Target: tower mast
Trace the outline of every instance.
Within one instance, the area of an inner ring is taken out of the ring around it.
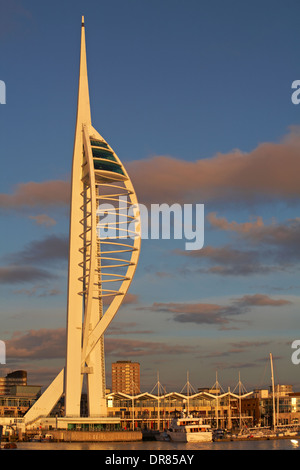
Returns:
[[[69,247],[68,299],[67,314],[67,343],[65,377],[65,410],[66,416],[80,416],[81,386],[82,388],[81,365],[82,325],[82,302],[78,301],[78,293],[83,291],[81,279],[82,275],[82,255],[81,251],[82,245],[82,225],[79,223],[83,216],[81,206],[83,202],[81,194],[84,194],[84,185],[82,181],[82,156],[84,144],[83,143],[83,125],[91,127],[91,117],[86,56],[86,47],[84,17],[82,17],[81,30],[81,40],[80,61],[76,124],[73,154],[71,192]]]

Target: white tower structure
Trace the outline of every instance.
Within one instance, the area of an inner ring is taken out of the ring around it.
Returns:
[[[102,417],[106,416],[105,382],[104,333],[117,312],[133,278],[138,261],[141,240],[140,229],[140,218],[136,195],[129,177],[123,165],[111,147],[99,133],[92,127],[88,82],[84,19],[82,16],[80,65],[77,112],[73,158],[69,245],[69,263],[68,286],[66,363],[64,368],[25,416],[25,423],[29,423],[41,416],[47,416],[62,395],[65,394],[65,417],[80,418],[80,405],[84,376],[87,380],[88,414],[90,418]]]

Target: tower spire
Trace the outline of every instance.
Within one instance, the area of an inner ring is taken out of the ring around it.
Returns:
[[[85,31],[84,16],[82,16],[81,31],[81,41],[80,64],[79,79],[78,92],[77,115],[77,125],[80,125],[81,129],[83,123],[91,126],[91,117],[90,104],[89,91],[88,78],[87,65],[86,48]]]

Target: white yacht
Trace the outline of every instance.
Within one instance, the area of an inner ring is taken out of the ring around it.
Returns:
[[[207,442],[212,441],[212,431],[210,425],[204,424],[202,418],[186,417],[178,418],[173,420],[171,426],[167,432],[168,435],[172,441],[183,442]]]

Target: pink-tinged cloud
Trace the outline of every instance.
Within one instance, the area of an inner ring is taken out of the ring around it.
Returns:
[[[122,305],[138,304],[138,296],[135,294],[127,293],[124,298],[122,302]],[[113,297],[104,297],[103,302],[104,305],[110,305],[111,302]]]
[[[244,203],[267,201],[276,199],[293,201],[300,196],[299,174],[300,170],[300,131],[298,127],[293,127],[288,135],[277,143],[261,143],[253,150],[247,153],[237,150],[224,154],[219,153],[211,158],[197,159],[198,155],[193,155],[194,161],[190,160],[191,155],[184,155],[182,159],[175,158],[171,156],[154,156],[150,158],[127,162],[126,167],[136,190],[139,202],[144,204],[155,203],[206,203],[212,201],[223,203],[239,202]],[[20,183],[11,194],[0,193],[0,209],[16,209],[24,207],[44,207],[69,205],[70,195],[70,181],[55,180],[51,181]]]
[[[27,332],[15,332],[10,340],[6,340],[6,354],[10,361],[56,359],[65,358],[65,351],[66,331],[63,327],[56,329],[50,329],[30,330]],[[187,345],[167,344],[164,342],[146,341],[142,340],[115,338],[109,337],[105,339],[105,350],[108,355],[120,357],[134,357],[173,354],[183,354],[193,352],[195,348]]]
[[[268,259],[274,259],[277,263],[293,265],[299,261],[300,257],[300,246],[299,242],[300,236],[300,218],[289,219],[279,223],[274,220],[269,224],[265,224],[262,218],[258,217],[252,222],[238,223],[234,221],[229,222],[225,217],[218,218],[216,213],[210,213],[207,217],[212,227],[237,234],[240,239],[246,241],[248,246],[250,245],[258,247],[259,246],[261,258]],[[225,254],[228,248],[224,247],[216,249],[208,247],[206,251],[200,250],[198,256],[211,256],[220,257],[221,253]],[[230,261],[234,261],[234,256]]]
[[[46,207],[53,206],[68,205],[70,200],[70,183],[63,180],[49,180],[51,181],[21,183],[16,186],[14,192],[10,194],[2,193],[0,195],[0,208],[5,209],[17,209],[25,207]]]
[[[253,151],[246,153],[238,150],[225,154],[220,153],[211,158],[191,161],[187,161],[167,156],[157,156],[144,160],[129,162],[126,167],[131,177],[141,203],[166,203],[181,202],[192,203],[196,202],[206,203],[210,201],[235,202],[258,202],[278,198],[284,200],[292,200],[300,196],[299,174],[300,170],[300,131],[296,127],[291,129],[291,133],[278,143],[261,143]],[[197,159],[197,155],[192,156]]]
[[[39,215],[33,216],[29,216],[30,219],[34,220],[36,224],[41,226],[50,227],[54,225],[56,225],[56,221],[52,218],[45,214],[41,214]]]
[[[238,233],[245,239],[258,243],[268,243],[275,245],[293,243],[299,240],[300,232],[300,218],[288,219],[285,222],[278,223],[274,218],[270,224],[265,224],[262,217],[256,217],[253,221],[240,223],[233,221],[229,222],[225,217],[218,217],[216,212],[207,214],[207,219],[212,227],[221,230]]]
[[[247,222],[239,223],[234,221],[230,222],[224,217],[218,218],[216,212],[212,212],[207,215],[207,219],[212,227],[216,228],[220,230],[238,232],[236,233],[246,234],[251,233],[260,229],[265,226],[262,217],[258,216],[251,222]]]
[[[6,353],[8,358],[13,359],[23,359],[44,359],[61,358],[65,357],[65,328],[53,329],[44,329],[46,328],[38,330],[30,330],[26,333],[22,332],[15,332],[10,340],[6,341]]]
[[[130,293],[127,293],[123,300],[122,304],[134,304],[138,303],[139,298],[138,295]]]
[[[292,304],[292,302],[288,300],[284,299],[273,299],[266,295],[260,294],[255,294],[253,295],[246,295],[241,298],[237,299],[237,301],[239,305],[256,306],[283,306]]]

